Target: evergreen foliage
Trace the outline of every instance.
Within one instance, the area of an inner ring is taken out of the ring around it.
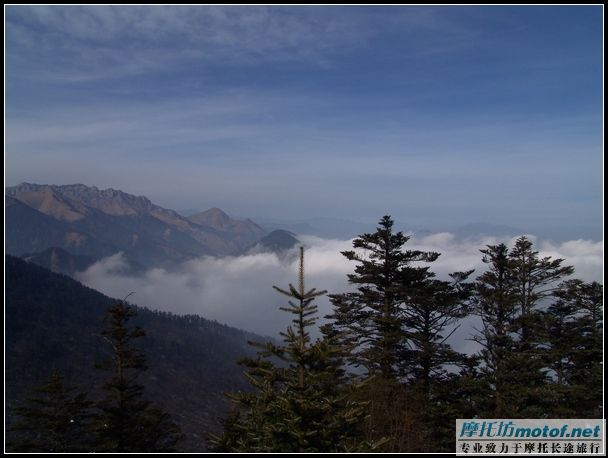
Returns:
[[[19,433],[9,430],[18,419],[13,410],[24,404],[31,395],[32,388],[41,384],[54,367],[64,377],[66,384],[82,387],[92,400],[102,399],[106,392],[100,388],[107,379],[108,372],[93,369],[94,362],[112,358],[111,348],[99,337],[105,313],[116,301],[67,277],[11,256],[5,257],[5,389],[7,446]],[[128,323],[145,328],[146,337],[134,340],[147,355],[149,369],[141,374],[139,380],[145,387],[145,396],[168,412],[184,433],[184,438],[177,443],[178,451],[191,452],[207,451],[207,442],[202,431],[220,431],[222,426],[218,416],[226,410],[227,402],[222,392],[247,389],[248,385],[237,362],[240,357],[256,354],[247,344],[247,340],[259,340],[260,336],[194,315],[177,315],[169,312],[155,311],[135,306],[137,313]]]
[[[512,359],[512,355],[516,348],[516,344],[514,339],[515,323],[517,316],[517,301],[515,281],[512,262],[508,254],[508,247],[504,244],[487,246],[483,251],[483,262],[487,264],[487,270],[477,278],[475,299],[476,305],[476,311],[482,322],[482,327],[474,337],[475,341],[481,345],[480,357],[482,364],[481,371],[487,384],[491,389],[491,395],[480,405],[485,415],[489,415],[493,418],[506,418],[514,414],[508,409],[517,403],[516,395],[511,391],[511,386],[517,383],[516,366]]]
[[[54,370],[46,382],[34,388],[33,393],[25,404],[15,409],[18,420],[9,430],[15,434],[8,444],[10,450],[20,452],[59,453],[81,452],[91,450],[92,440],[91,420],[92,416],[92,403],[84,392],[76,392],[76,387],[66,385],[64,379],[60,373]]]
[[[603,322],[603,286],[597,282],[587,283],[580,280],[567,280],[556,294],[556,299],[545,313],[547,338],[549,347],[548,356],[548,364],[553,373],[553,382],[550,387],[553,403],[552,410],[557,418],[602,418],[603,380],[602,362],[603,352],[602,326]]]
[[[394,399],[404,399],[417,406],[418,413],[410,413],[418,423],[416,442],[421,443],[435,434],[437,421],[444,421],[446,417],[438,408],[440,386],[450,378],[446,366],[461,364],[466,358],[452,349],[447,341],[458,326],[457,322],[468,314],[468,301],[472,286],[465,281],[473,271],[452,273],[452,281],[439,280],[428,266],[413,263],[432,263],[439,257],[439,253],[404,249],[409,237],[400,232],[393,232],[393,221],[389,215],[382,217],[375,233],[363,235],[353,241],[354,250],[341,253],[348,259],[357,262],[354,274],[348,275],[349,282],[357,288],[356,292],[330,295],[335,310],[327,317],[332,321],[323,328],[326,334],[338,338],[345,347],[350,349],[349,361],[354,367],[363,366],[370,387],[376,387],[375,393],[368,393],[374,398],[375,406],[372,413],[372,424],[384,423],[400,425],[408,424],[411,420],[399,418],[412,409],[395,412],[396,418],[388,421],[386,414],[394,404]],[[399,436],[404,434],[404,428],[395,428],[384,451],[399,451],[402,444],[412,442]]]
[[[137,381],[141,373],[147,369],[145,355],[133,344],[135,339],[145,336],[145,332],[138,326],[130,328],[127,322],[137,314],[135,309],[121,300],[109,308],[106,317],[106,326],[100,334],[112,349],[112,358],[104,361],[97,366],[101,369],[110,371],[111,375],[102,386],[107,396],[96,404],[100,412],[96,419],[97,423],[96,451],[127,452],[155,452],[172,451],[179,438],[179,430],[166,413],[151,406],[150,402],[143,398],[143,386]]]
[[[417,294],[416,288],[428,277],[427,267],[411,266],[415,262],[431,262],[437,259],[438,253],[402,249],[409,238],[401,232],[393,233],[393,220],[387,215],[382,218],[375,233],[366,233],[355,239],[352,246],[359,251],[345,251],[341,253],[349,260],[357,263],[354,274],[348,274],[349,283],[357,287],[357,292],[330,295],[335,311],[327,317],[332,321],[326,328],[326,333],[339,339],[344,346],[352,349],[349,361],[352,365],[364,367],[369,376],[380,374],[386,378],[393,378],[403,371],[401,356],[408,350],[403,332],[403,304],[404,296]]]
[[[527,237],[519,237],[511,249],[504,244],[490,245],[481,250],[486,267],[473,284],[466,282],[472,271],[452,273],[452,281],[438,280],[428,266],[412,266],[413,261],[433,262],[440,254],[403,250],[408,237],[392,231],[392,220],[385,215],[375,234],[364,234],[352,243],[357,250],[342,253],[350,260],[356,261],[355,273],[348,276],[349,282],[357,288],[356,292],[330,295],[334,309],[324,330],[326,334],[337,338],[350,350],[349,361],[353,376],[365,379],[367,389],[358,393],[361,399],[371,399],[368,437],[383,433],[391,439],[383,451],[450,451],[453,446],[453,426],[455,418],[554,418],[569,412],[581,418],[598,416],[601,412],[602,384],[601,361],[602,286],[596,283],[587,285],[577,280],[563,282],[574,270],[562,264],[564,260],[541,257]],[[482,322],[473,339],[482,347],[477,355],[459,354],[450,347],[448,339],[472,311]],[[398,399],[405,399],[412,409],[402,407],[401,414],[391,410]],[[428,449],[417,446],[421,441],[430,444]],[[558,299],[547,311],[547,305]],[[362,375],[359,367],[367,369]]]
[[[489,269],[478,278],[476,287],[477,311],[483,322],[483,328],[475,338],[483,347],[481,354],[484,362],[482,369],[493,392],[490,405],[486,405],[486,413],[496,418],[538,418],[546,415],[550,410],[551,391],[546,356],[545,322],[541,308],[542,303],[560,295],[563,288],[562,279],[575,271],[571,266],[562,266],[563,259],[541,258],[530,240],[521,236],[510,251],[504,244],[489,246],[482,252]]]
[[[299,284],[297,288],[290,284],[288,289],[273,288],[289,298],[287,306],[280,309],[294,316],[292,323],[282,334],[284,345],[251,343],[259,349],[257,359],[247,359],[243,361],[247,368],[246,376],[255,390],[245,393],[241,392],[229,396],[235,404],[235,414],[227,421],[224,435],[214,438],[217,451],[242,452],[344,452],[371,448],[371,444],[364,443],[360,437],[365,414],[365,403],[349,399],[349,388],[343,380],[343,349],[330,338],[325,337],[312,340],[309,329],[316,321],[317,306],[312,302],[327,291],[306,290],[304,284],[304,266],[303,247],[300,254]]]

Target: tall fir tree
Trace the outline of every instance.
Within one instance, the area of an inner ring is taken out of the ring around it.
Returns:
[[[453,350],[447,341],[458,328],[457,322],[469,314],[469,301],[472,286],[465,281],[473,271],[454,273],[450,274],[452,281],[438,280],[433,272],[426,270],[423,277],[410,284],[403,285],[402,303],[403,328],[408,340],[408,348],[404,355],[409,379],[420,387],[426,401],[430,401],[431,386],[435,382],[440,383],[447,374],[445,368],[446,364],[459,365],[464,361],[464,356]]]
[[[541,321],[538,306],[545,298],[553,297],[559,291],[562,279],[574,273],[574,268],[570,266],[563,266],[563,258],[553,259],[549,257],[540,258],[538,251],[534,250],[532,241],[523,235],[517,239],[514,246],[509,255],[511,261],[516,288],[517,299],[519,310],[519,331],[520,336],[519,343],[523,352],[533,349],[536,342],[534,338],[541,328]]]
[[[76,387],[66,384],[62,375],[54,370],[47,381],[43,384],[34,388],[32,396],[27,400],[25,404],[15,409],[14,413],[17,417],[17,421],[8,431],[11,437],[7,443],[8,451],[20,452],[58,453],[85,452],[92,450],[92,402],[87,399],[86,393],[78,392]]]
[[[261,344],[251,343],[259,349],[257,359],[246,359],[241,362],[247,366],[246,376],[255,391],[229,395],[235,405],[235,413],[226,423],[224,434],[213,437],[215,450],[227,452],[338,452],[367,450],[372,446],[361,439],[362,425],[365,419],[365,404],[349,399],[349,389],[343,378],[343,349],[328,338],[319,338],[313,341],[308,330],[316,321],[317,306],[312,302],[327,291],[306,290],[304,283],[304,251],[301,247],[298,289],[291,284],[287,290],[273,287],[279,292],[289,298],[289,306],[280,308],[294,316],[292,323],[282,334],[284,345],[272,343]]]
[[[480,406],[484,415],[494,418],[504,418],[512,415],[511,407],[517,402],[511,389],[516,382],[516,368],[512,358],[516,346],[514,336],[515,321],[517,317],[517,301],[515,280],[512,263],[508,253],[508,247],[504,244],[490,245],[481,251],[484,255],[482,259],[488,269],[477,278],[475,288],[475,297],[476,313],[481,319],[482,327],[474,337],[475,341],[481,345],[480,357],[481,371],[487,384],[491,390],[491,394],[484,406]]]
[[[602,362],[603,358],[603,339],[602,335],[603,317],[603,286],[596,282],[586,283],[577,279],[566,281],[556,295],[556,299],[545,312],[546,336],[549,347],[548,356],[548,364],[553,373],[552,394],[553,407],[552,416],[559,418],[602,418],[603,380]]]
[[[420,445],[436,430],[437,421],[446,419],[435,407],[433,389],[449,377],[445,366],[463,361],[464,356],[454,351],[447,342],[457,322],[468,313],[467,302],[472,287],[465,282],[472,271],[452,274],[452,281],[443,281],[436,278],[429,266],[417,263],[432,263],[439,257],[439,253],[404,249],[409,237],[400,232],[393,232],[393,220],[388,216],[383,216],[375,233],[362,235],[353,241],[354,250],[341,253],[348,259],[357,262],[354,274],[348,275],[349,282],[357,288],[356,292],[330,295],[334,308],[325,329],[326,333],[339,339],[345,347],[351,349],[349,361],[352,366],[365,368],[366,383],[365,396],[372,400],[370,429],[386,432],[390,430],[391,443],[385,447],[385,451],[425,451]],[[416,434],[410,434],[406,425],[415,425]],[[396,400],[405,400],[409,408],[399,404]]]
[[[432,262],[438,258],[438,253],[402,249],[410,238],[401,232],[393,232],[394,221],[387,215],[380,220],[376,232],[363,234],[353,241],[353,247],[359,251],[345,251],[341,253],[349,260],[357,263],[354,274],[348,274],[349,283],[357,287],[357,292],[330,295],[334,308],[333,313],[328,316],[330,323],[326,328],[327,334],[335,337],[341,341],[343,345],[352,349],[350,360],[351,364],[364,367],[369,376],[378,375],[388,379],[395,378],[401,373],[400,366],[406,346],[403,330],[402,308],[404,289],[404,285],[419,283],[427,274],[428,267],[412,266],[416,262]]]
[[[145,354],[134,345],[134,340],[145,336],[144,330],[137,326],[129,327],[129,322],[136,314],[136,309],[122,300],[109,308],[106,316],[104,329],[100,334],[111,347],[112,357],[97,365],[100,369],[109,371],[111,375],[102,386],[107,396],[96,404],[100,412],[97,417],[97,436],[96,451],[109,452],[155,452],[172,451],[180,436],[179,430],[166,413],[152,406],[150,402],[143,397],[143,387],[138,380],[141,373],[147,369]]]
[[[523,235],[517,239],[509,254],[511,260],[516,288],[518,315],[515,323],[517,336],[514,357],[517,368],[517,393],[520,405],[516,414],[521,417],[535,418],[546,416],[551,409],[549,379],[545,360],[546,344],[543,340],[543,319],[542,309],[560,290],[564,278],[574,273],[574,267],[562,265],[565,259],[539,256],[539,252],[535,250],[532,241]]]
[[[546,343],[543,338],[543,315],[541,306],[559,293],[563,278],[573,273],[573,267],[562,265],[564,259],[540,258],[531,241],[525,237],[519,237],[510,251],[504,244],[489,247],[481,252],[489,269],[477,279],[476,293],[477,311],[485,326],[475,338],[482,346],[483,371],[494,393],[492,405],[488,406],[488,414],[498,418],[532,418],[546,416],[551,409],[549,379],[546,364]]]
[[[454,411],[448,398],[443,395],[445,384],[456,384],[453,370],[457,367],[468,367],[469,360],[467,356],[454,350],[448,341],[460,326],[459,321],[469,315],[469,301],[472,285],[465,282],[473,271],[450,273],[452,281],[439,280],[431,270],[426,270],[423,277],[403,286],[402,302],[403,331],[407,339],[408,346],[402,357],[402,365],[407,377],[407,382],[418,399],[422,410],[421,417],[425,433],[430,443],[437,444],[446,431],[452,428],[457,416],[449,415]],[[450,446],[443,450],[451,450]]]

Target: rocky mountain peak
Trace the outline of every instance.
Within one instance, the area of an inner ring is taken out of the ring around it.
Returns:
[[[112,188],[101,190],[95,187],[90,187],[78,184],[58,187],[63,195],[83,203],[88,206],[102,211],[105,213],[115,215],[130,215],[147,213],[154,207],[150,200],[143,196],[135,196]]]
[[[203,223],[216,228],[222,228],[230,225],[231,219],[224,211],[215,207],[210,209],[192,216],[190,219],[196,218],[199,223]]]
[[[219,255],[238,253],[265,234],[264,230],[249,220],[243,221],[231,218],[219,208],[213,208],[190,219],[184,217],[172,210],[155,205],[146,197],[132,195],[116,189],[102,189],[81,184],[63,185],[41,185],[22,183],[5,189],[5,212],[10,235],[7,239],[7,252],[19,255],[26,253],[38,253],[50,247],[67,248],[71,254],[92,256],[97,259],[122,251],[136,262],[144,266],[159,266],[199,256],[212,254]],[[60,259],[54,251],[48,255],[52,259]]]
[[[41,185],[23,182],[18,185],[6,188],[5,194],[13,197],[23,193],[35,192],[48,185]]]
[[[87,186],[83,184],[59,185],[42,185],[25,183],[19,185],[6,188],[6,195],[14,197],[20,200],[27,200],[28,205],[36,201],[45,201],[45,211],[38,205],[33,206],[48,214],[55,215],[59,212],[51,207],[69,204],[69,206],[79,208],[83,206],[99,210],[106,214],[123,216],[149,213],[154,207],[150,200],[143,196],[135,196],[112,188],[101,190],[94,186]]]

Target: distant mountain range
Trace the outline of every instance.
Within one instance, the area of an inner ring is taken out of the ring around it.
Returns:
[[[234,220],[217,208],[187,217],[154,204],[147,197],[133,195],[114,189],[102,190],[80,184],[59,186],[24,183],[6,188],[5,205],[5,233],[6,253],[20,256],[42,252],[52,247],[63,249],[71,254],[99,259],[122,251],[128,260],[146,267],[166,266],[201,255],[232,255],[239,254],[266,235],[266,231],[251,220]]]
[[[247,246],[253,240],[257,240],[267,232],[250,219],[240,220],[234,219],[229,216],[219,208],[213,208],[206,211],[189,216],[188,220],[203,227],[209,227],[223,234],[227,234],[230,239],[234,243],[240,248]]]
[[[170,267],[182,261],[205,255],[221,256],[236,255],[260,251],[281,251],[299,244],[293,233],[340,239],[350,238],[375,230],[375,222],[364,223],[338,218],[314,218],[298,221],[258,219],[259,224],[247,218],[233,218],[217,207],[201,212],[190,210],[181,213],[156,205],[144,196],[137,196],[113,189],[101,189],[80,184],[59,186],[24,183],[6,188],[5,203],[5,253],[27,257],[33,262],[61,273],[69,273],[83,265],[81,261],[67,260],[68,256],[83,256],[90,259],[98,260],[121,251],[133,270],[139,270],[152,267]],[[482,235],[513,236],[525,233],[522,229],[479,222],[449,229],[459,238],[464,238]],[[430,230],[400,225],[401,230],[413,231],[419,236],[429,235]]]

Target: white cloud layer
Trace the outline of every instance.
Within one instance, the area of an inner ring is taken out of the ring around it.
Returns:
[[[284,258],[271,253],[223,258],[204,257],[186,262],[171,271],[155,268],[137,276],[126,274],[127,265],[121,253],[103,259],[79,275],[79,279],[87,285],[113,297],[122,298],[132,291],[136,294],[129,299],[140,305],[181,314],[197,314],[237,327],[262,334],[275,336],[285,328],[291,318],[277,308],[286,303],[282,296],[272,289],[272,284],[284,288],[291,282],[296,284],[298,264],[296,252]],[[324,239],[310,236],[298,236],[306,247],[306,288],[327,289],[331,294],[349,290],[346,274],[353,272],[354,265],[341,255],[340,251],[352,249],[352,241]],[[446,278],[448,273],[459,270],[476,269],[474,276],[478,275],[484,268],[479,251],[486,245],[505,242],[511,245],[515,241],[492,237],[460,239],[449,233],[437,233],[421,237],[413,236],[406,248],[443,253],[431,268],[440,277]],[[541,255],[562,258],[576,269],[575,277],[590,281],[603,281],[603,242],[575,240],[559,244],[535,240],[535,244]],[[464,350],[471,347],[465,340],[472,330],[467,326],[452,337],[454,347]],[[324,297],[318,301],[321,317],[330,311],[330,302]]]

